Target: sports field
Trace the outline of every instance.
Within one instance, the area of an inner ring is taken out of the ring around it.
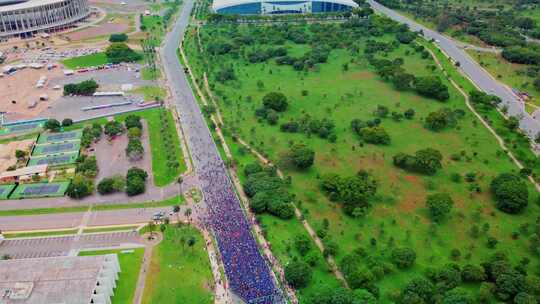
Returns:
[[[23,124],[7,126],[0,128],[0,136],[13,134],[16,133],[26,133],[33,132],[41,130],[43,123],[41,122],[37,122],[33,123]]]
[[[8,198],[10,194],[16,186],[15,184],[8,184],[4,185],[0,185],[0,200],[6,199]]]
[[[74,163],[79,155],[79,151],[74,151],[76,152],[71,152],[51,155],[32,157],[29,161],[28,166],[47,164],[50,166],[57,166],[70,164]]]
[[[76,140],[80,140],[82,136],[82,130],[76,130],[72,131],[59,133],[42,133],[39,137],[37,143],[39,144],[52,143],[56,143]]]
[[[55,183],[43,183],[21,184],[18,186],[10,197],[10,198],[15,199],[31,198],[46,197],[58,197],[63,196],[69,185],[69,182],[57,182]]]
[[[74,152],[79,150],[80,148],[80,141],[75,141],[71,142],[59,143],[52,144],[48,144],[36,145],[33,151],[32,156],[41,155],[49,155],[67,152]]]

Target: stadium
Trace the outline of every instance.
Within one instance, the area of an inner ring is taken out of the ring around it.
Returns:
[[[351,0],[338,0],[316,1],[307,1],[289,0],[271,1],[249,0],[215,0],[212,5],[213,11],[219,14],[261,15],[288,14],[320,13],[337,12],[344,12],[349,11],[358,6],[356,3]]]
[[[90,14],[90,8],[87,0],[0,0],[0,39],[4,39],[18,36],[23,38],[30,37],[40,32],[50,32],[68,27],[85,18]]]

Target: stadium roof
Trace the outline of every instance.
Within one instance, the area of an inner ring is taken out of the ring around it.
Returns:
[[[214,0],[212,6],[214,11],[228,7],[239,5],[252,3],[271,2],[309,2],[316,1],[336,3],[354,7],[358,6],[354,1],[350,0],[277,0],[273,1],[255,0]]]
[[[42,6],[60,2],[62,2],[65,0],[28,0],[30,1],[25,1],[23,2],[10,5],[0,5],[0,12],[9,12],[17,10],[25,9]]]

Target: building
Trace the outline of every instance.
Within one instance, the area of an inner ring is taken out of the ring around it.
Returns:
[[[110,304],[120,269],[117,254],[95,256],[69,256],[26,259],[0,260],[0,304],[34,304],[53,303],[86,304],[92,303],[97,304]]]
[[[10,171],[6,171],[0,174],[0,183],[25,182],[33,181],[31,179],[35,176],[39,177],[39,179],[47,177],[48,173],[48,164],[38,165],[25,167],[18,169]]]
[[[349,11],[358,6],[353,0],[327,0],[319,1],[311,0],[307,1],[289,0],[270,1],[250,0],[215,0],[212,5],[213,11],[219,14],[262,15],[285,14],[319,13],[336,12],[344,12]]]
[[[22,37],[31,37],[38,33],[51,32],[72,26],[76,23],[87,17],[90,13],[90,8],[87,0],[0,0],[0,39],[4,39],[17,36]]]

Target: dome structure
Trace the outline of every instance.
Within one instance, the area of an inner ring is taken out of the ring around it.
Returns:
[[[0,39],[3,39],[17,36],[24,37],[30,37],[40,32],[49,32],[68,27],[85,18],[90,14],[90,8],[87,0],[0,0]]]

